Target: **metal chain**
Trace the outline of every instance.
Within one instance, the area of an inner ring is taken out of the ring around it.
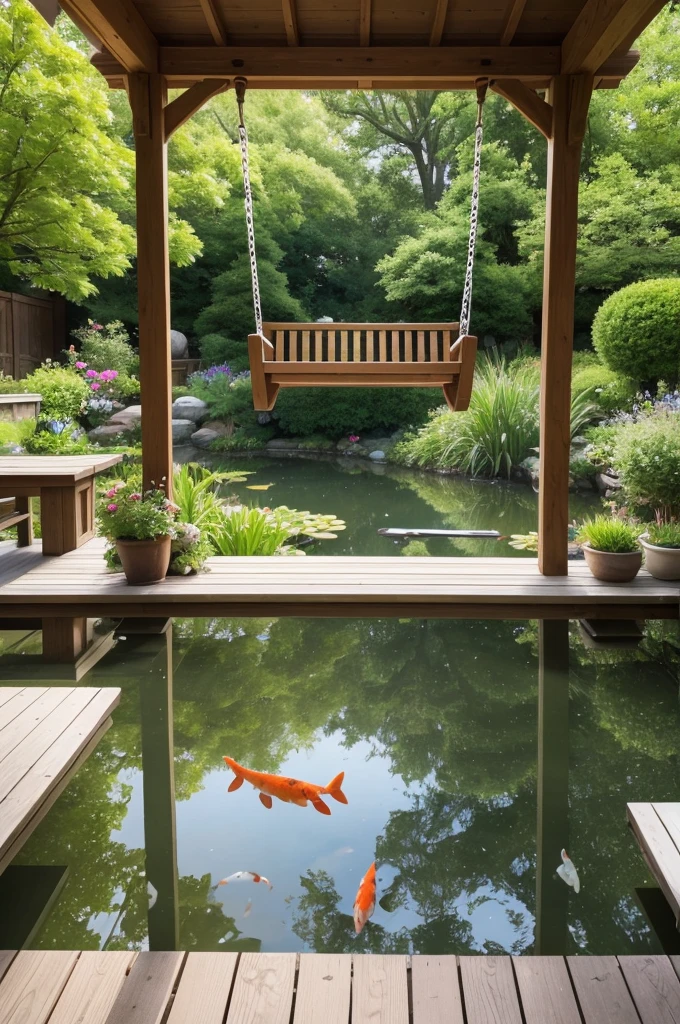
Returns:
[[[463,337],[469,334],[471,312],[473,271],[475,258],[478,220],[480,177],[483,134],[483,106],[486,90],[486,84],[478,87],[478,103],[477,120],[475,134],[475,147],[473,171],[473,185],[471,202],[470,225],[466,271],[460,318],[459,336]]]
[[[239,116],[239,132],[244,190],[244,200],[250,264],[255,325],[256,333],[262,334],[262,317],[258,270],[255,245],[253,202],[249,165],[248,137],[243,115],[246,81],[238,78],[235,82]]]

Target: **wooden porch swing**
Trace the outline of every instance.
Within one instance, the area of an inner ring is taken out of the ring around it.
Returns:
[[[254,408],[257,412],[273,410],[280,387],[428,387],[441,386],[447,406],[454,412],[468,409],[473,384],[477,339],[469,334],[473,273],[477,228],[481,154],[483,133],[483,106],[489,81],[477,82],[477,115],[468,255],[460,322],[432,323],[309,323],[263,322],[262,318],[254,232],[252,189],[250,181],[247,131],[244,122],[244,105],[247,79],[239,77],[234,81],[239,113],[239,131],[256,333],[249,335],[248,346]]]

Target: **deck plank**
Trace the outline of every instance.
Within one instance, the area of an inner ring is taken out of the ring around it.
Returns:
[[[11,687],[8,686],[0,688],[0,708],[4,706],[8,701],[13,699],[16,696],[23,691],[24,687],[15,686]]]
[[[627,808],[628,820],[650,869],[671,906],[676,919],[680,921],[680,853],[653,805],[649,803],[628,803]]]
[[[301,954],[297,985],[297,993],[294,1013],[293,1024],[349,1024],[351,992],[351,956],[347,954]]]
[[[138,956],[122,986],[108,1015],[105,1019],[105,1024],[159,1024],[163,1019],[177,978],[181,969],[186,954],[178,952],[142,952]]]
[[[132,965],[137,955],[131,951],[115,951],[105,952],[85,951],[82,952],[49,1020],[49,1024],[104,1024]]]
[[[352,1011],[351,1024],[408,1024],[409,1016],[407,978],[407,963],[405,957],[394,955],[366,955],[353,957]]]
[[[35,701],[29,704],[0,732],[0,764],[11,764],[13,771],[28,770],[37,758],[34,754],[43,750],[45,740],[68,714],[77,715],[82,708],[85,698],[75,692],[74,688],[64,687],[49,687],[44,690]],[[7,774],[5,767],[0,783],[0,801],[14,784],[13,777]],[[65,714],[59,709],[69,697],[71,699]]]
[[[296,955],[287,953],[281,954],[268,953],[262,954],[246,953],[241,956],[225,1024],[289,1024],[294,990]]]
[[[0,702],[0,733],[27,708],[47,692],[45,687],[2,687]],[[11,691],[8,698],[5,691]]]
[[[466,1014],[468,1024],[523,1024],[510,957],[485,956],[481,957],[460,956],[460,965]]]
[[[3,978],[17,954],[17,951],[11,950],[0,950],[0,980]]]
[[[653,802],[654,809],[667,831],[676,848],[680,851],[680,803],[660,802]]]
[[[221,952],[189,952],[167,1024],[223,1024],[238,958],[238,953]]]
[[[0,984],[0,1024],[44,1024],[49,1018],[80,955],[76,952],[38,951],[23,951],[14,961]]]
[[[412,1016],[413,1024],[464,1024],[464,1020],[457,965],[455,956],[438,956],[416,955],[412,961]]]
[[[577,998],[586,1022],[596,1024],[639,1024],[639,1018],[615,956],[569,956],[567,961]]]
[[[581,1019],[565,962],[561,957],[535,956],[537,957],[513,957],[513,963],[526,1024],[581,1024]]]
[[[642,1024],[677,1024],[680,1019],[680,982],[668,958],[664,956],[620,956],[619,962],[639,1014]]]

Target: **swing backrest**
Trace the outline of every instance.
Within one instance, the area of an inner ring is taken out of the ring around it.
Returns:
[[[451,360],[451,347],[458,337],[458,324],[453,322],[445,323],[374,323],[300,323],[264,322],[263,335],[274,347],[274,360],[281,362],[374,362],[379,363],[402,362],[441,362]]]

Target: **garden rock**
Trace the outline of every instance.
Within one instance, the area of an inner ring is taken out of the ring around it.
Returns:
[[[195,424],[192,420],[186,419],[172,419],[172,435],[173,443],[179,444],[188,442],[195,431]]]
[[[120,423],[116,424],[106,424],[98,426],[88,432],[88,437],[91,443],[110,443],[116,438],[123,434],[127,433],[131,428],[129,424]]]
[[[141,405],[132,405],[118,411],[109,420],[110,423],[135,422],[140,422],[141,420],[142,410]]]
[[[618,477],[605,473],[597,473],[595,479],[598,491],[605,496],[611,496],[611,492],[617,491],[621,489],[621,483]]]
[[[212,442],[218,439],[221,435],[214,430],[204,427],[192,434],[191,435],[190,440],[195,447],[202,448],[208,448]]]
[[[172,414],[173,418],[178,419],[190,420],[196,424],[205,419],[208,409],[207,403],[199,398],[192,396],[183,396],[176,399],[172,405]]]
[[[384,451],[380,449],[373,450],[369,454],[369,458],[375,461],[385,461],[386,456]]]
[[[212,420],[203,424],[203,429],[213,430],[218,436],[229,436],[232,431],[225,423],[219,420]]]
[[[180,332],[175,330],[171,330],[170,335],[171,358],[179,360],[188,358],[188,341],[185,335]]]

